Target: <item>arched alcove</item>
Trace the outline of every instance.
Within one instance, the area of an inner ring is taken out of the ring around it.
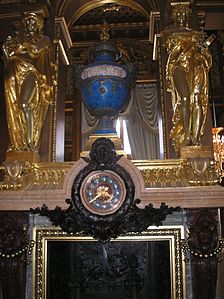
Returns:
[[[69,54],[71,63],[68,69],[68,74],[66,103],[67,111],[65,121],[66,130],[65,135],[65,161],[78,159],[80,151],[84,149],[83,142],[81,142],[81,135],[88,136],[89,128],[83,130],[86,132],[81,132],[83,125],[80,125],[80,120],[85,116],[81,116],[81,97],[79,91],[75,90],[73,74],[74,65],[78,64],[85,65],[91,62],[89,53],[89,49],[100,40],[100,35],[104,22],[108,23],[109,29],[110,40],[114,41],[121,54],[121,58],[120,63],[137,63],[138,67],[137,85],[140,85],[141,91],[156,86],[158,105],[157,117],[160,124],[155,130],[159,131],[159,135],[156,137],[156,151],[152,154],[146,149],[144,155],[134,155],[133,159],[147,159],[162,158],[164,150],[163,142],[164,128],[162,124],[163,106],[160,101],[164,99],[159,96],[160,84],[158,79],[161,71],[158,62],[153,60],[153,45],[149,39],[150,31],[153,24],[154,26],[153,14],[158,8],[158,4],[155,0],[150,2],[142,1],[82,1],[78,4],[66,2],[62,5],[58,11],[59,15],[63,15],[67,23],[73,44]],[[142,134],[146,137],[143,139],[148,140],[148,134],[153,134],[154,130],[146,124],[141,124],[145,131]],[[142,122],[141,116],[139,119],[131,122]]]

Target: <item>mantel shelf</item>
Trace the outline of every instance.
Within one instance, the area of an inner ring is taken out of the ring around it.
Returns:
[[[135,199],[141,199],[140,208],[151,203],[156,207],[160,206],[161,202],[165,202],[169,206],[187,208],[211,208],[224,207],[224,188],[217,184],[217,182],[210,180],[209,173],[212,173],[210,168],[209,172],[203,179],[207,179],[206,185],[203,185],[203,181],[196,186],[192,186],[188,183],[186,174],[190,175],[190,179],[194,178],[189,170],[189,163],[185,160],[131,161],[124,157],[119,160],[119,164],[126,169],[133,179],[135,187]],[[25,211],[45,204],[51,209],[59,206],[65,209],[69,206],[65,203],[66,198],[71,198],[71,190],[74,178],[87,164],[82,158],[74,163],[37,163],[32,165],[24,170],[24,176],[21,175],[20,187],[16,186],[14,190],[12,185],[7,180],[1,185],[7,187],[7,183],[10,188],[0,190],[0,210],[21,210]],[[157,184],[150,185],[156,180]]]
[[[198,187],[192,187],[148,188],[141,192],[137,198],[141,198],[140,208],[151,203],[156,207],[160,206],[161,202],[165,202],[169,206],[179,206],[183,208],[211,208],[224,207],[224,188],[220,186],[202,186]],[[68,207],[64,200],[71,196],[62,190],[58,191],[48,190],[50,191],[44,191],[2,191],[0,194],[0,210],[28,210],[46,204],[51,209],[59,206],[66,209]]]

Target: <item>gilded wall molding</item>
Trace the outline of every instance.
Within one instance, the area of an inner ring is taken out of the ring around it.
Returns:
[[[214,163],[212,160],[204,159],[193,160],[185,159],[168,159],[164,160],[133,160],[132,162],[136,168],[140,171],[146,188],[180,187],[195,186],[209,186],[218,184],[218,179],[216,175]],[[50,163],[42,162],[38,163],[22,162],[15,161],[8,163],[6,162],[1,166],[0,171],[4,173],[4,182],[0,182],[0,190],[62,190],[64,181],[67,174],[74,162],[58,163],[54,162]]]

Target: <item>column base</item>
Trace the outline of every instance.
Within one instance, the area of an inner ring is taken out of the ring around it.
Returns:
[[[211,146],[204,146],[198,145],[200,146],[185,146],[180,148],[180,158],[185,159],[205,158],[209,158],[213,159],[214,158],[213,154],[213,150]]]
[[[121,140],[116,133],[114,134],[92,134],[89,138],[87,142],[86,149],[80,153],[80,157],[83,157],[88,156],[90,151],[92,147],[93,142],[97,139],[100,138],[107,138],[111,140],[114,144],[116,152],[118,155],[122,155],[127,156],[127,155],[123,149],[122,141]]]
[[[16,160],[17,161],[30,161],[32,163],[36,163],[40,162],[40,157],[39,153],[30,151],[8,151],[6,154],[6,160],[7,162],[11,162]]]

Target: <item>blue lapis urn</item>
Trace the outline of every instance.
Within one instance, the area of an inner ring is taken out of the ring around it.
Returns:
[[[97,127],[93,134],[113,134],[117,132],[114,126],[114,120],[118,115],[120,111],[124,111],[128,104],[130,97],[130,92],[134,85],[135,81],[136,67],[132,64],[128,64],[124,65],[117,63],[120,55],[118,50],[112,42],[108,41],[101,41],[92,49],[91,54],[93,61],[94,62],[84,67],[79,68],[78,75],[78,87],[81,91],[83,101],[90,113],[100,119]]]

